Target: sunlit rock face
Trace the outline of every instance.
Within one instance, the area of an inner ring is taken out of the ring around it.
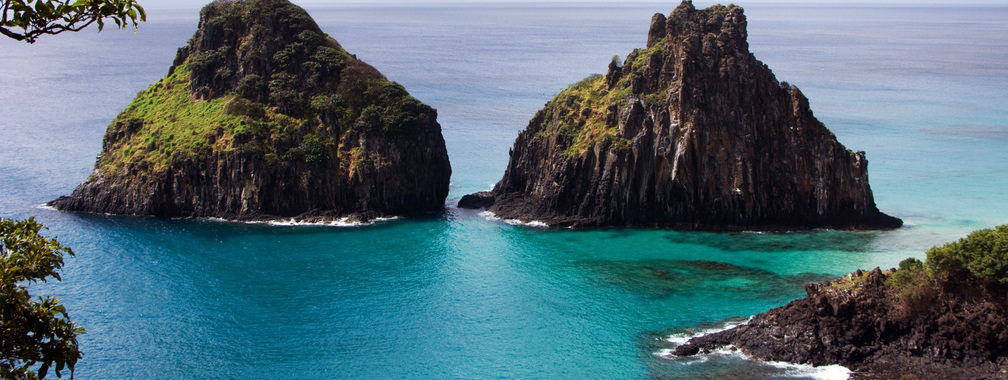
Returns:
[[[749,52],[744,11],[738,6],[715,6],[699,11],[687,0],[667,17],[658,13],[652,20],[646,48],[633,51],[621,65],[615,58],[606,75],[593,75],[561,92],[533,117],[526,129],[516,139],[505,174],[492,191],[465,196],[460,207],[487,208],[501,218],[543,222],[555,227],[637,226],[700,230],[780,230],[826,228],[851,229],[883,229],[901,227],[902,221],[879,212],[869,186],[866,154],[846,149],[812,113],[807,99],[796,87],[777,81],[772,72]]]
[[[284,0],[215,1],[203,8],[198,29],[185,47],[180,48],[167,76],[145,90],[109,125],[94,173],[69,196],[51,202],[57,209],[103,213],[179,217],[218,217],[243,220],[288,217],[308,219],[354,218],[358,219],[441,211],[447,195],[451,170],[436,111],[412,97],[402,86],[385,78],[379,71],[345,51],[335,40],[324,33],[303,9]]]

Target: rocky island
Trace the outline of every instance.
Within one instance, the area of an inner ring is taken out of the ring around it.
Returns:
[[[919,379],[953,378],[958,379],[1008,379],[1008,224],[992,229],[977,231],[957,242],[928,250],[925,263],[912,258],[902,261],[899,268],[885,271],[856,272],[835,281],[808,285],[806,297],[754,317],[746,324],[724,331],[694,338],[674,349],[674,354],[681,357],[706,353],[725,347],[739,350],[756,359],[818,365],[840,364],[854,371],[854,378]]]
[[[901,227],[902,221],[878,211],[869,184],[866,154],[846,149],[826,127],[814,117],[807,99],[795,86],[778,82],[772,72],[749,52],[745,18],[742,7],[717,5],[699,11],[686,0],[667,17],[659,13],[653,17],[645,48],[633,51],[621,65],[615,57],[606,75],[593,75],[559,93],[538,112],[515,141],[504,176],[491,191],[468,195],[460,201],[459,208],[486,208],[500,218],[574,227],[617,226],[659,227],[693,230],[783,230],[825,228],[848,229],[887,229]]]
[[[178,217],[215,217],[239,220],[290,218],[310,221],[415,214],[443,210],[451,170],[436,111],[412,97],[401,85],[390,81],[376,69],[348,53],[301,8],[285,0],[248,0],[240,1],[215,1],[201,10],[199,26],[187,46],[180,48],[167,76],[140,93],[108,127],[93,174],[70,194],[49,203],[60,210],[100,213]]]

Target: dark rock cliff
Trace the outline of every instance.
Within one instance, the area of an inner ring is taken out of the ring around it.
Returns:
[[[807,285],[807,297],[758,315],[746,324],[721,332],[698,337],[675,349],[675,356],[690,356],[732,346],[757,359],[816,365],[841,364],[856,372],[855,378],[892,378],[915,379],[950,378],[963,379],[1008,379],[1008,286],[1003,283],[981,279],[965,271],[954,271],[912,294],[902,296],[885,282],[892,276],[892,271],[882,272],[877,268],[869,273],[858,272],[832,282]]]
[[[538,220],[554,226],[636,226],[712,230],[775,230],[821,228],[897,228],[903,222],[880,212],[874,202],[864,153],[847,150],[813,115],[807,99],[797,88],[777,81],[771,71],[748,51],[746,21],[741,7],[717,5],[701,11],[685,0],[669,17],[657,13],[652,20],[646,49],[635,49],[620,66],[615,57],[606,76],[594,75],[560,93],[532,118],[526,130],[517,136],[505,175],[492,191],[466,196],[460,207],[487,207],[499,217],[527,221]]]
[[[443,210],[451,171],[436,111],[411,97],[405,89],[344,50],[337,42],[323,32],[304,10],[284,0],[249,0],[241,1],[216,1],[203,8],[198,30],[179,52],[167,76],[141,93],[108,127],[94,173],[71,194],[50,203],[61,210],[118,214],[245,219],[288,217],[323,219],[351,216],[366,219],[376,216],[413,214]]]

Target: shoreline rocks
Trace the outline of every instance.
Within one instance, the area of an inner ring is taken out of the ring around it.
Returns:
[[[711,352],[726,347],[734,347],[752,358],[817,366],[838,364],[855,371],[853,378],[939,378],[1008,379],[1008,332],[1004,327],[1008,322],[1008,285],[979,279],[964,270],[951,273],[914,295],[901,295],[886,283],[894,272],[876,269],[869,272],[858,271],[835,281],[807,285],[807,297],[755,316],[746,324],[723,331],[694,338],[675,348],[674,355],[684,357]]]

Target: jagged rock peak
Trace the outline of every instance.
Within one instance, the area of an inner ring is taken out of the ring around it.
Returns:
[[[745,15],[741,7],[716,5],[699,11],[686,0],[667,17],[660,14],[653,16],[646,48],[633,50],[622,63],[614,59],[605,75],[593,75],[559,93],[537,113],[516,140],[506,172],[492,192],[466,197],[464,204],[486,207],[503,218],[539,221],[556,226],[640,226],[713,230],[769,230],[826,228],[896,228],[902,222],[878,211],[868,183],[865,153],[847,150],[813,115],[806,97],[795,87],[777,81],[772,72],[748,51]]]
[[[285,0],[245,0],[241,1],[215,1],[202,8],[198,29],[186,46],[179,49],[170,73],[180,64],[187,63],[190,70],[190,89],[195,97],[202,99],[215,98],[231,93],[256,102],[276,106],[286,113],[298,113],[308,100],[292,94],[300,90],[305,93],[324,91],[327,84],[324,80],[340,76],[341,71],[349,67],[358,70],[351,75],[385,79],[378,71],[367,65],[360,65],[354,56],[347,54],[337,41],[326,35],[303,9]]]
[[[360,218],[442,211],[451,171],[436,111],[412,97],[402,86],[385,78],[379,71],[345,51],[336,41],[321,31],[313,19],[301,8],[285,0],[246,0],[242,1],[215,1],[202,9],[198,29],[185,47],[180,48],[167,76],[145,90],[109,125],[94,173],[69,196],[50,202],[58,209],[117,214],[248,219],[297,218],[315,220],[349,217]]]
[[[737,43],[739,48],[744,51],[748,51],[747,36],[747,23],[741,7],[731,4],[727,6],[715,5],[699,12],[690,1],[684,1],[667,17],[660,13],[654,15],[649,31],[647,47],[651,47],[654,43],[665,37],[686,34],[696,34],[705,35],[709,33],[715,33],[717,39],[723,41],[730,40]]]

